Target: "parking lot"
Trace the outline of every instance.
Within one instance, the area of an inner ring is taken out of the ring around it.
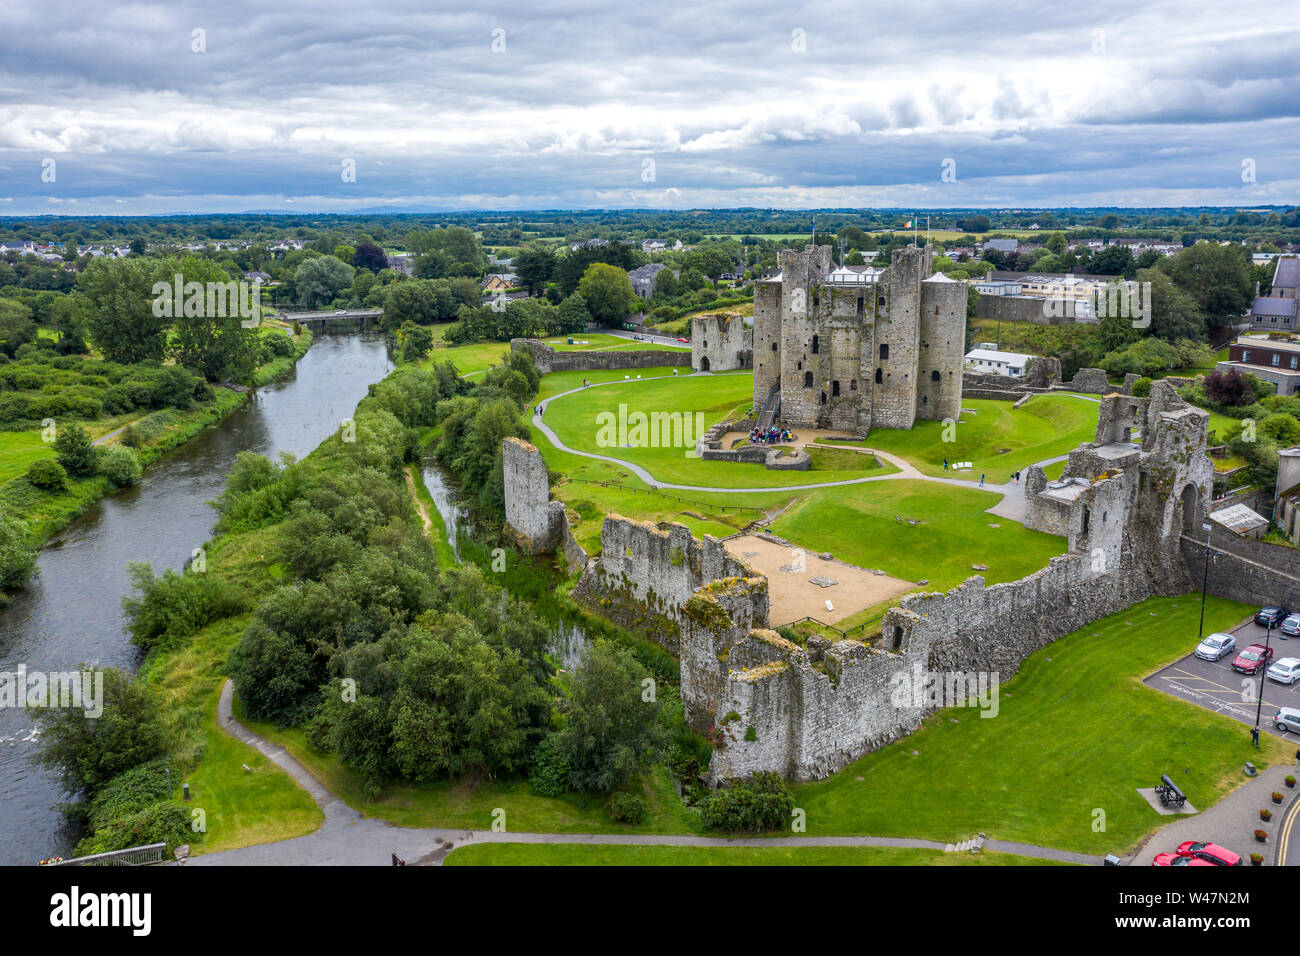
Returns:
[[[1263,670],[1258,677],[1232,671],[1231,660],[1243,648],[1255,642],[1264,644],[1265,628],[1254,623],[1253,618],[1228,631],[1236,638],[1237,648],[1219,661],[1212,662],[1193,656],[1198,641],[1195,634],[1189,634],[1187,655],[1145,679],[1146,684],[1219,713],[1230,716],[1253,727],[1258,704],[1254,696],[1258,691],[1252,688],[1250,700],[1245,699],[1245,682],[1258,689]],[[1279,707],[1300,708],[1300,680],[1291,686],[1263,678],[1263,704],[1261,716],[1261,730],[1289,740],[1300,740],[1300,736],[1293,732],[1280,733],[1273,728],[1273,716]],[[1287,638],[1274,628],[1269,642],[1274,651],[1273,661],[1288,657],[1300,657],[1300,638]]]

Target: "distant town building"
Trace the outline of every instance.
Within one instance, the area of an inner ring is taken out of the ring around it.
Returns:
[[[1278,395],[1291,395],[1300,391],[1300,343],[1272,338],[1261,335],[1241,335],[1229,347],[1229,360],[1217,363],[1216,372],[1234,368],[1243,373],[1250,373],[1261,379],[1276,384]]]

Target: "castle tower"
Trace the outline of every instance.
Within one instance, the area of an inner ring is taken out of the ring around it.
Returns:
[[[911,246],[896,250],[878,293],[874,349],[870,356],[862,355],[864,372],[871,368],[871,424],[877,427],[910,429],[916,417],[917,395],[916,376],[920,344],[921,284],[929,271],[930,251]]]
[[[967,295],[965,285],[936,272],[921,282],[920,346],[918,351],[916,416],[922,419],[957,420],[961,411],[962,372],[965,350],[966,311]]]

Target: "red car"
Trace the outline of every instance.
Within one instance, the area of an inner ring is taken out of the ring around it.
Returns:
[[[1217,866],[1242,866],[1242,858],[1237,854],[1218,845],[1211,843],[1187,841],[1179,846],[1177,852],[1178,856],[1197,858]]]
[[[1168,852],[1157,854],[1154,859],[1152,866],[1216,866],[1214,864],[1195,856],[1182,856],[1177,853]]]
[[[680,337],[676,340],[681,343],[688,343],[689,339],[681,337]]]
[[[1268,664],[1272,659],[1274,653],[1272,648],[1257,644],[1251,644],[1243,649],[1233,660],[1231,666],[1234,671],[1246,674],[1253,674]]]

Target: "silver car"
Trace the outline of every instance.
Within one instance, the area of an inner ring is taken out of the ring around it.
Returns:
[[[1276,729],[1283,732],[1292,731],[1300,731],[1300,709],[1294,708],[1284,707],[1279,709],[1274,719],[1274,725]]]
[[[1236,645],[1235,638],[1229,634],[1216,632],[1204,638],[1194,651],[1194,655],[1202,659],[1213,661],[1219,660],[1235,651]]]
[[[1282,634],[1288,636],[1300,636],[1300,613],[1294,613],[1287,616],[1282,622],[1279,629]]]
[[[1300,677],[1300,658],[1286,657],[1278,660],[1266,669],[1266,676],[1271,679],[1284,684],[1294,684]]]

